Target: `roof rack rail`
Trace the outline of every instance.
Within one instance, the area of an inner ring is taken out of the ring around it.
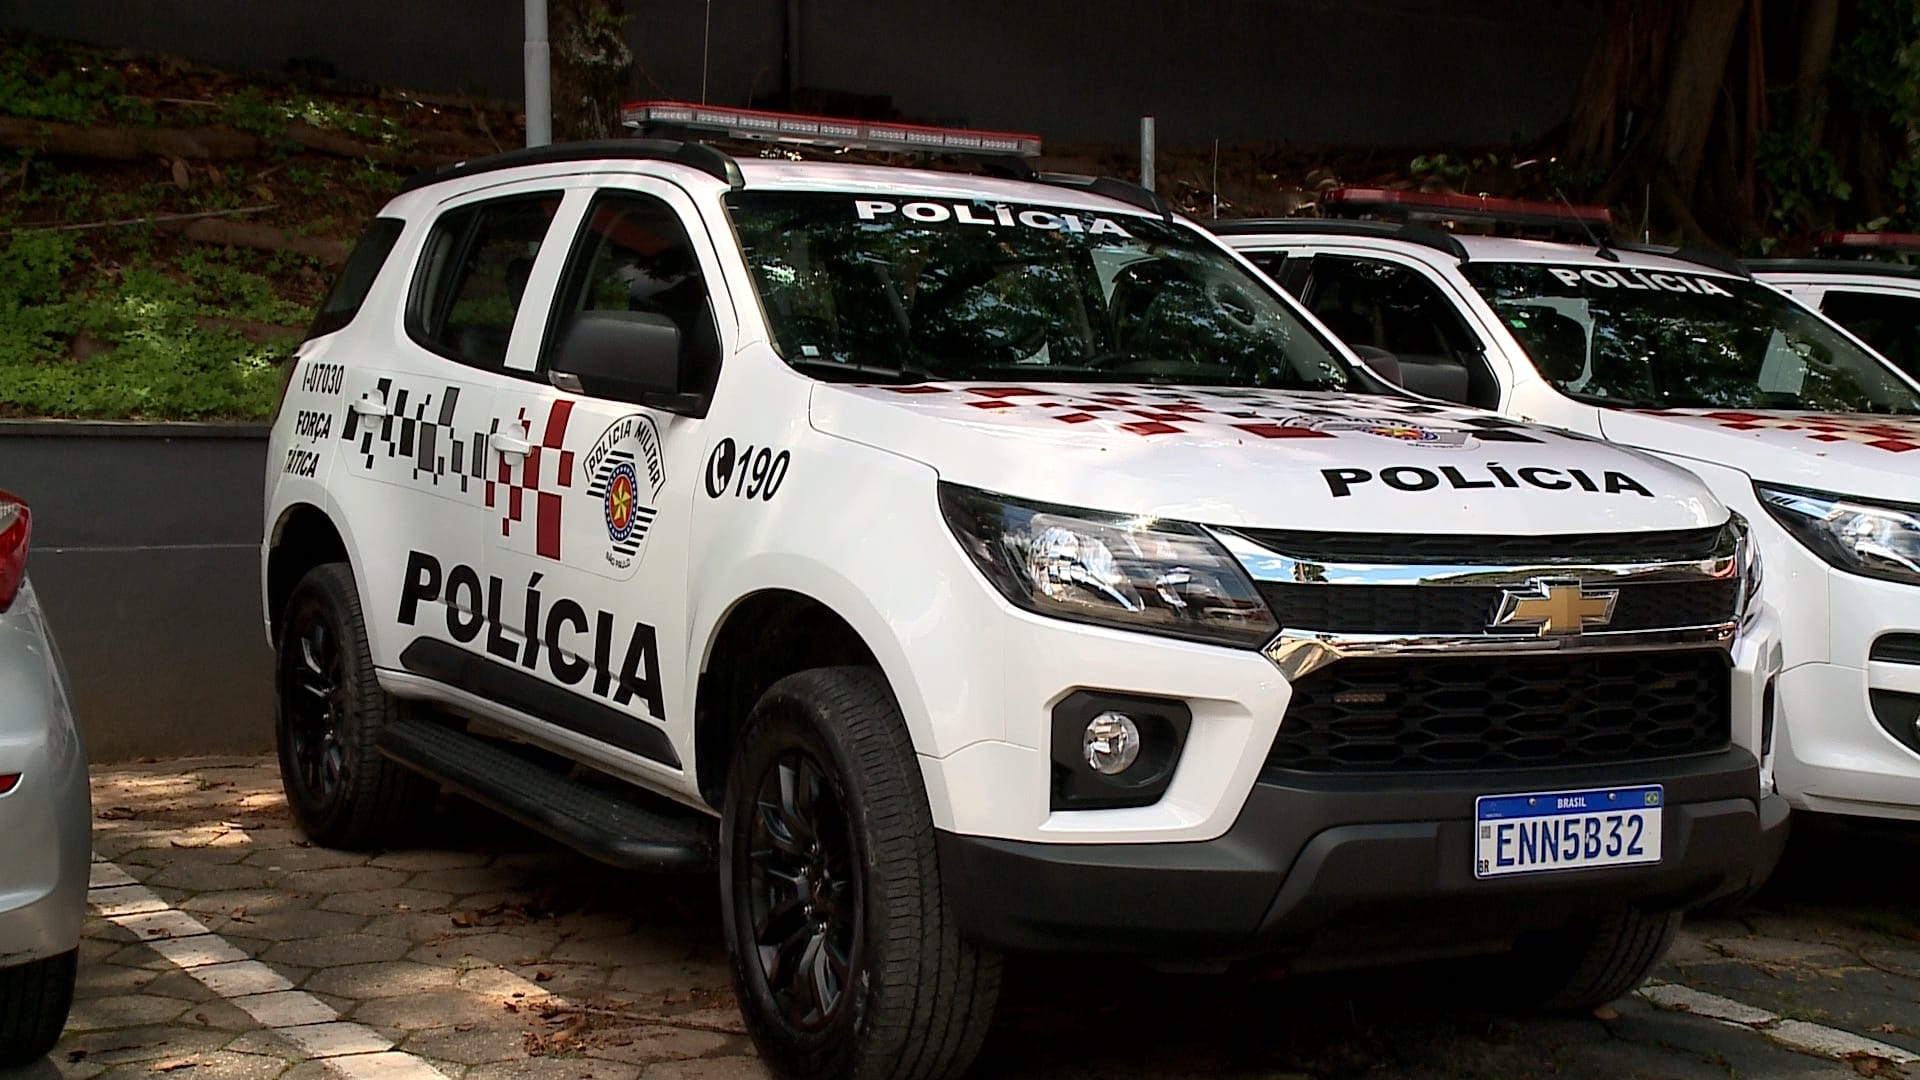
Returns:
[[[625,139],[566,142],[521,149],[466,160],[415,174],[400,185],[397,193],[403,193],[448,180],[523,166],[601,160],[645,160],[670,162],[695,168],[737,189],[745,184],[737,162],[723,152],[703,144],[661,139]]]
[[[1613,250],[1655,255],[1687,262],[1717,270],[1737,277],[1752,278],[1752,272],[1747,265],[1734,257],[1706,249],[1687,246],[1670,246],[1625,242],[1615,242],[1607,245]]]
[[[1754,273],[1777,272],[1794,272],[1820,274],[1850,274],[1910,278],[1920,278],[1920,265],[1870,259],[1848,258],[1781,258],[1744,260],[1743,265]]]
[[[1385,238],[1402,240],[1438,250],[1453,257],[1462,263],[1469,261],[1469,252],[1457,237],[1440,230],[1392,222],[1296,217],[1217,220],[1204,222],[1205,226],[1218,235],[1305,234]]]

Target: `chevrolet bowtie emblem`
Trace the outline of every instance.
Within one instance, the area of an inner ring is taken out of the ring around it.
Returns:
[[[1610,622],[1620,593],[1615,589],[1586,591],[1578,581],[1536,579],[1523,588],[1504,589],[1501,607],[1491,623],[1491,628],[1537,628],[1540,635],[1577,635],[1590,628],[1603,626]]]

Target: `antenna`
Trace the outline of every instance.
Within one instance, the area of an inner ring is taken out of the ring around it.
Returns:
[[[1619,256],[1608,247],[1606,240],[1596,234],[1590,225],[1574,211],[1573,205],[1560,188],[1556,185],[1553,190],[1555,195],[1562,202],[1578,221],[1590,242],[1595,246],[1597,256],[1608,261],[1619,262]]]
[[[703,30],[702,68],[701,83],[701,103],[706,105],[708,98],[708,77],[710,50],[710,36],[712,0],[706,0]]]
[[[1219,149],[1219,140],[1217,136],[1213,141],[1212,176],[1210,184],[1211,194],[1211,219],[1218,219],[1219,202],[1218,183]]]

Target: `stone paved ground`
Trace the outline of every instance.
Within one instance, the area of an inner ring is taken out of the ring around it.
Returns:
[[[715,1080],[764,1076],[733,1009],[711,880],[612,873],[452,800],[403,848],[363,856],[310,847],[291,829],[271,763],[249,758],[174,761],[96,770],[97,854],[236,949],[228,978],[193,977],[165,956],[170,914],[89,919],[79,993],[66,1038],[48,1061],[22,1072],[39,1080],[189,1076],[211,1080],[411,1080],[423,1062],[450,1080]],[[1008,996],[978,1077],[1637,1077],[1653,1080],[1902,1076],[1897,1065],[1871,1056],[1840,1060],[1793,1052],[1758,1032],[1628,998],[1596,1018],[1518,1018],[1479,1010],[1455,968],[1281,980],[1157,976],[1057,960],[1016,965]],[[1779,885],[1739,917],[1690,926],[1660,978],[1760,1007],[1776,1033],[1805,1020],[1920,1052],[1920,902],[1914,894],[1920,831],[1823,833],[1797,845]],[[283,1025],[342,1022],[298,1031],[298,1046]],[[273,1021],[276,1009],[318,1014]],[[146,895],[131,887],[95,898]]]

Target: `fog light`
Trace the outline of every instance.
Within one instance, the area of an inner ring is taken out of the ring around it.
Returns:
[[[1112,776],[1125,772],[1138,758],[1141,745],[1140,731],[1134,720],[1125,714],[1109,711],[1095,716],[1086,728],[1083,743],[1084,758],[1089,768],[1103,775]]]

